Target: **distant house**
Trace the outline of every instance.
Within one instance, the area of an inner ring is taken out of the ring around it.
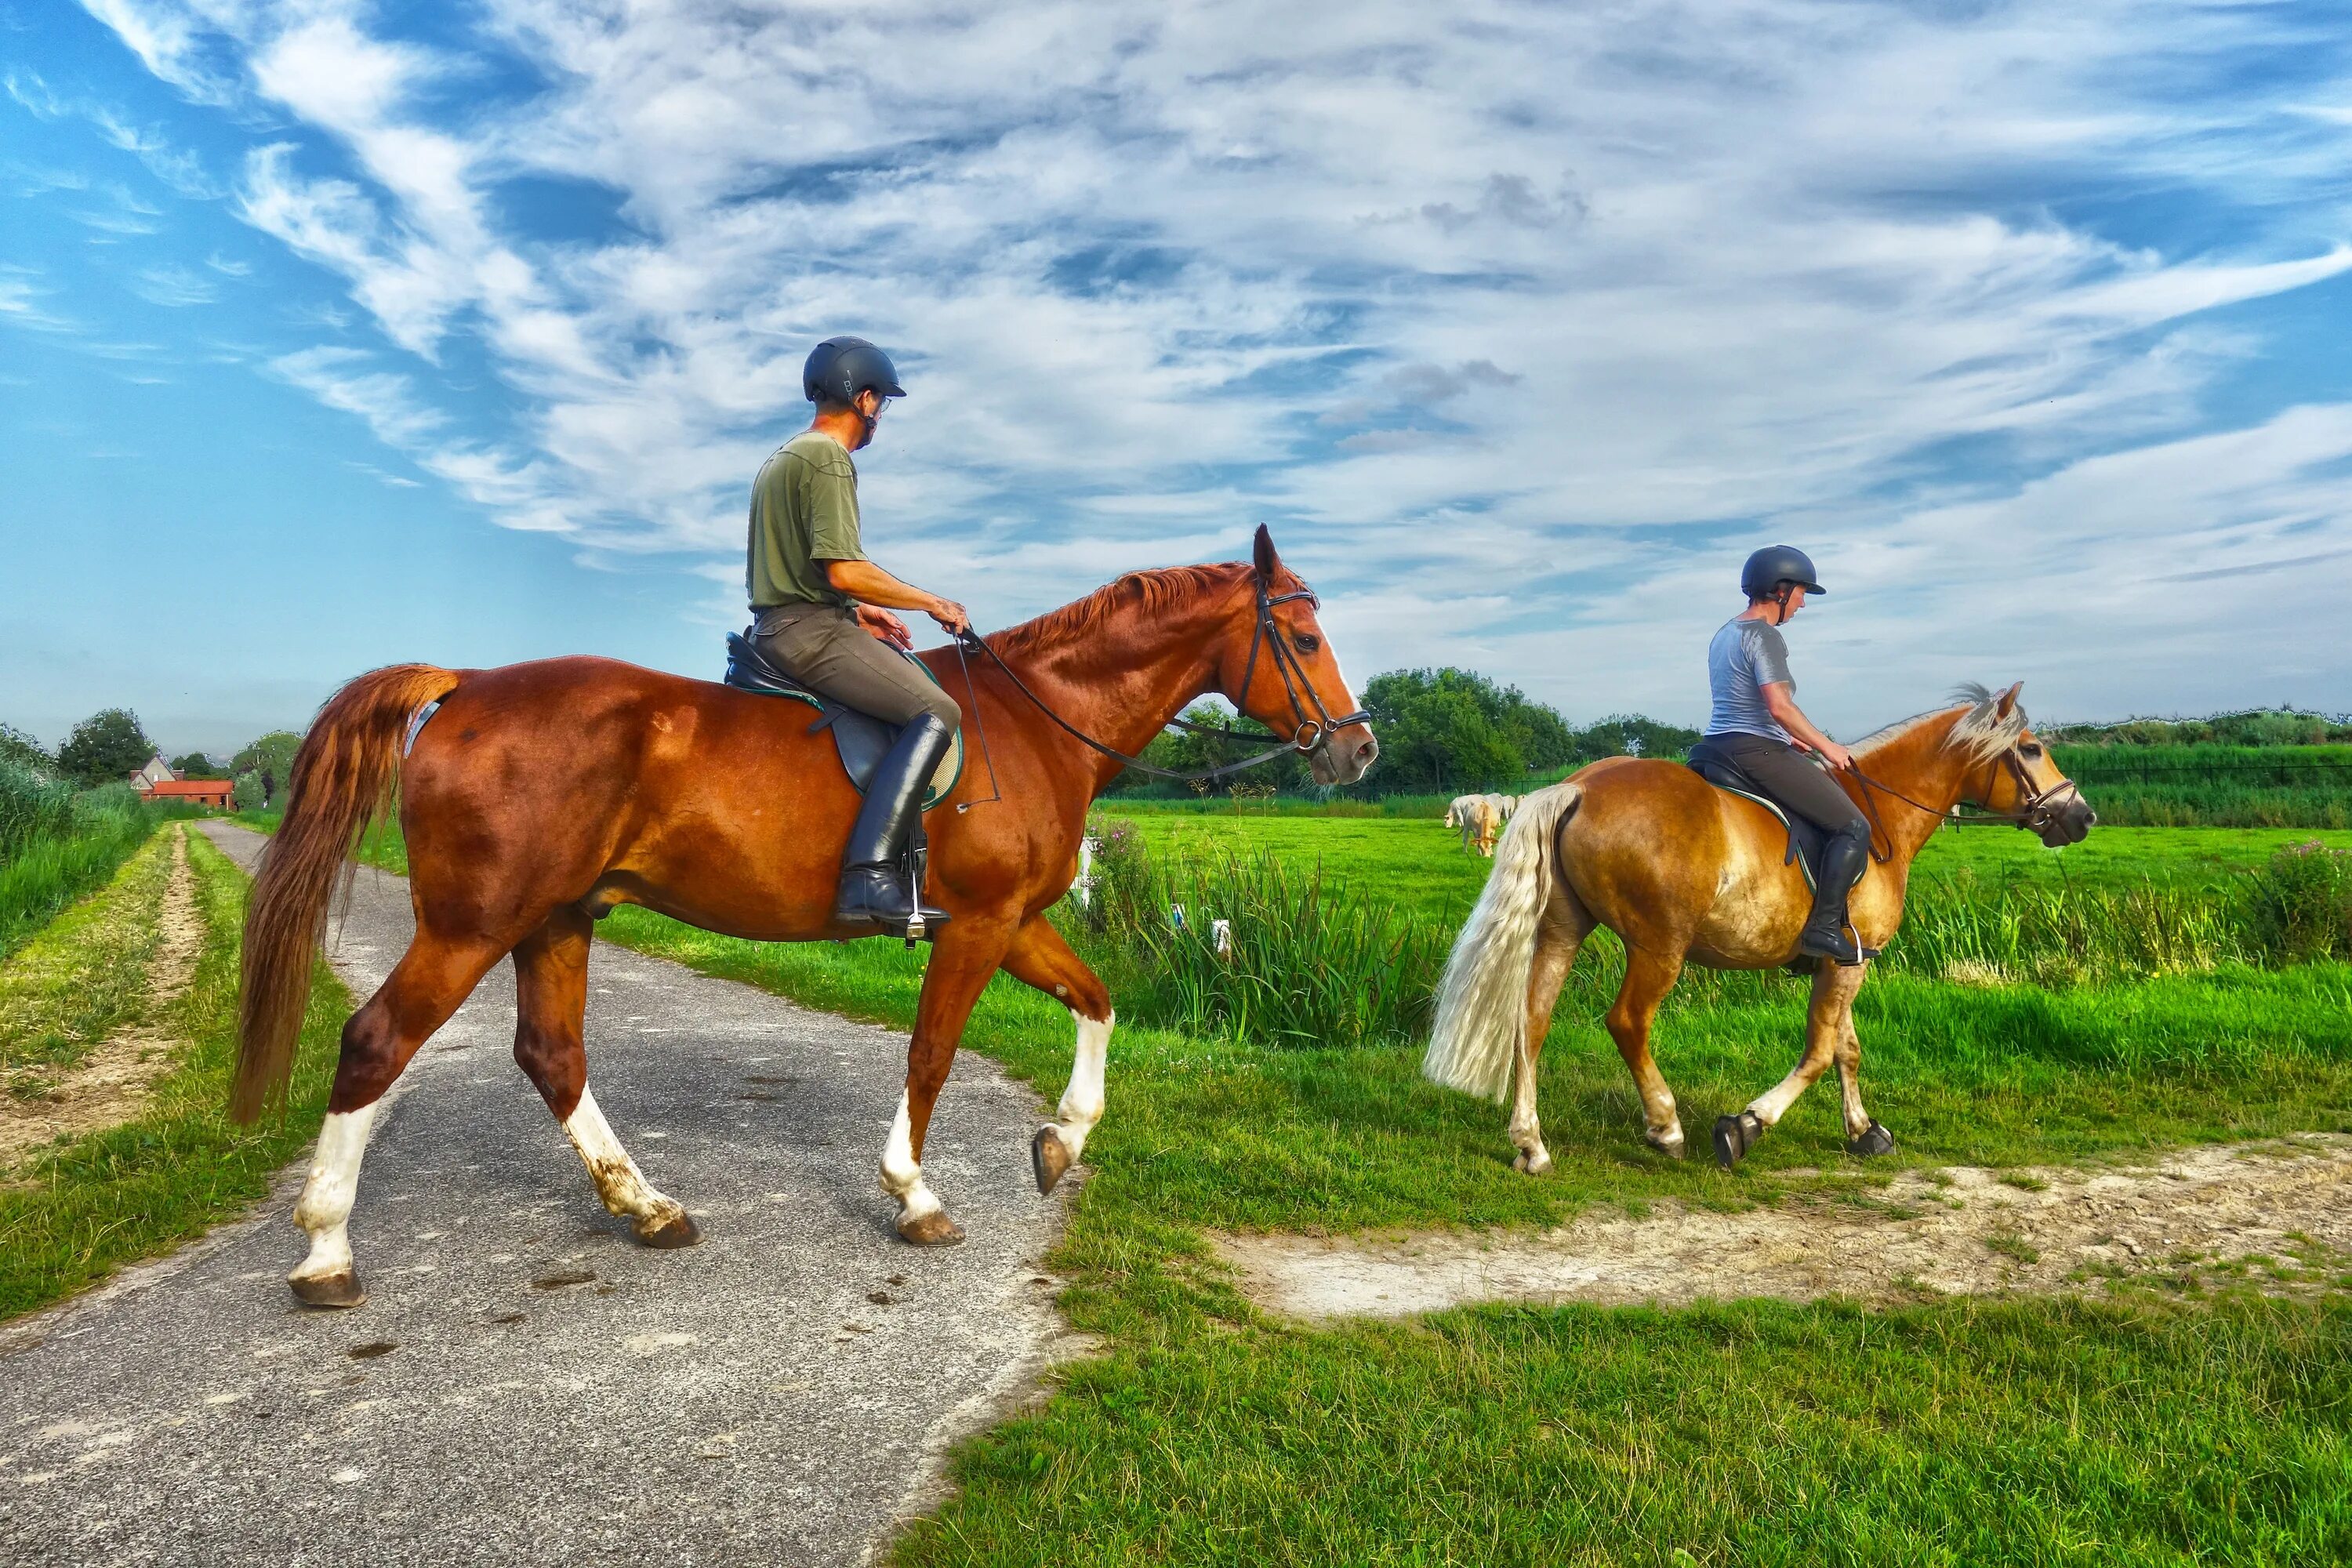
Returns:
[[[168,780],[154,784],[145,794],[150,800],[181,800],[205,806],[226,809],[231,805],[234,786],[233,780]]]
[[[229,808],[235,785],[232,780],[188,780],[171,768],[159,752],[128,780],[140,795],[151,800],[179,800],[210,807]]]

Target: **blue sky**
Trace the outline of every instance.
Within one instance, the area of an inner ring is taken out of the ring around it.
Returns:
[[[1007,625],[1136,566],[1237,556],[1261,521],[1325,595],[1327,623],[1352,671],[1457,662],[1507,679],[1580,720],[1630,709],[1687,720],[1704,710],[1703,649],[1747,549],[1780,538],[1811,550],[1834,592],[1790,628],[1807,708],[1848,734],[1927,705],[1956,679],[2024,680],[2035,712],[2081,718],[2274,702],[2352,709],[2343,605],[2352,580],[2352,37],[2334,5],[2245,3],[1461,5],[1254,5],[593,4],[564,0],[383,6],[330,0],[0,0],[0,717],[53,740],[99,705],[131,704],[167,748],[224,748],[306,715],[342,678],[397,659],[469,665],[585,651],[707,674],[740,608],[742,503],[758,460],[805,420],[796,371],[815,338],[856,331],[894,350],[911,390],[862,463],[870,548],[888,566]]]

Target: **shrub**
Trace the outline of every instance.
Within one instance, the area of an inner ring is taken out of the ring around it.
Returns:
[[[2264,865],[2243,874],[2240,898],[2252,942],[2267,963],[2283,964],[2352,956],[2352,854],[2330,850],[2315,840],[2282,848]]]

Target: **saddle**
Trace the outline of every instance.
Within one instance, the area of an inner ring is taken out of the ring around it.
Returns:
[[[1725,752],[1704,738],[1692,745],[1686,756],[1686,765],[1712,784],[1752,801],[1765,808],[1781,822],[1789,838],[1782,864],[1798,863],[1810,889],[1818,888],[1818,868],[1826,834],[1818,826],[1783,807]]]
[[[895,742],[901,728],[828,699],[792,678],[766,657],[748,636],[731,632],[726,638],[728,656],[722,684],[746,692],[790,699],[808,704],[819,716],[806,727],[809,732],[830,729],[845,775],[862,796],[877,767]],[[922,807],[926,811],[953,790],[961,772],[963,742],[959,732],[932,777]],[[911,665],[937,683],[928,668],[902,652]]]

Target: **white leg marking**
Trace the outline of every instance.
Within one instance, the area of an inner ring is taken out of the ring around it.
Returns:
[[[1116,1016],[1097,1022],[1073,1011],[1072,1015],[1076,1028],[1073,1072],[1057,1108],[1056,1135],[1074,1161],[1079,1157],[1091,1130],[1104,1112],[1107,1051]]]
[[[311,1237],[310,1251],[290,1278],[322,1279],[344,1273],[353,1266],[346,1225],[355,1199],[358,1174],[379,1104],[372,1103],[353,1112],[329,1114],[325,1119],[306,1184],[293,1214],[297,1223]]]
[[[604,1205],[613,1214],[631,1218],[641,1231],[658,1227],[682,1215],[682,1206],[648,1184],[612,1131],[588,1088],[583,1085],[578,1105],[562,1125],[593,1180]]]
[[[1801,1065],[1777,1085],[1745,1108],[1768,1127],[1774,1125],[1813,1080]]]
[[[940,1210],[943,1206],[927,1186],[912,1152],[910,1118],[906,1096],[903,1092],[882,1159],[880,1182],[883,1191],[900,1202],[902,1221],[916,1220]]]

